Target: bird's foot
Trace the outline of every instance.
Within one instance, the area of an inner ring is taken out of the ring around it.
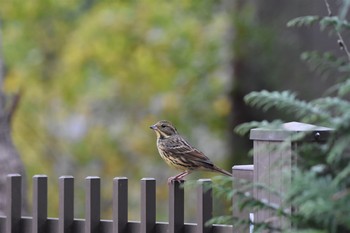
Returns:
[[[183,178],[190,173],[188,171],[184,171],[186,172],[183,172],[175,176],[173,176],[168,178],[168,184],[170,184],[174,181],[181,181],[185,180]]]
[[[185,180],[183,179],[180,177],[180,178],[176,176],[171,176],[173,177],[169,177],[168,180],[168,185],[174,182],[179,181],[180,182]]]

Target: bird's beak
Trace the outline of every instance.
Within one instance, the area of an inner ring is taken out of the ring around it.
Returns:
[[[150,125],[150,129],[155,130],[157,129],[156,125],[152,125],[151,127]]]

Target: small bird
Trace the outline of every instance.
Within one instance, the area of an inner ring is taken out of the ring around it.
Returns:
[[[214,165],[212,161],[200,151],[192,146],[180,135],[176,129],[170,122],[165,120],[162,120],[149,127],[154,130],[157,136],[157,148],[162,159],[170,166],[182,171],[182,172],[175,176],[170,177],[168,180],[168,184],[174,181],[178,181],[183,179],[187,175],[191,173],[192,171],[197,170],[216,172],[229,176],[232,176],[232,174]]]

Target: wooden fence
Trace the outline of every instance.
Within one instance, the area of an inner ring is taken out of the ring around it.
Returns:
[[[141,222],[136,222],[128,221],[128,180],[124,177],[118,177],[113,180],[113,220],[100,220],[100,177],[87,177],[85,181],[85,219],[74,219],[74,178],[70,176],[63,176],[59,178],[59,218],[47,218],[47,205],[48,201],[47,190],[47,176],[43,175],[37,175],[33,177],[33,190],[32,217],[21,217],[21,176],[17,174],[12,174],[7,176],[7,202],[6,217],[0,217],[0,233],[7,233],[113,233],[135,232],[140,233],[160,232],[165,233],[187,232],[226,233],[232,232],[232,226],[228,225],[208,225],[204,224],[212,217],[212,198],[211,181],[207,179],[198,180],[197,195],[197,223],[194,224],[184,223],[184,189],[180,187],[180,183],[176,182],[169,185],[169,223],[156,222],[156,180],[152,178],[145,178],[141,180],[141,201],[140,206]]]
[[[124,177],[118,177],[113,180],[113,220],[100,220],[100,177],[87,177],[85,181],[86,196],[85,201],[85,219],[74,219],[74,178],[70,176],[59,177],[59,218],[48,218],[47,213],[48,198],[47,193],[47,177],[43,175],[33,176],[33,185],[32,216],[26,217],[21,215],[21,176],[15,174],[7,176],[7,203],[6,216],[0,216],[0,233],[130,233],[177,233],[181,232],[190,233],[210,233],[249,232],[248,228],[234,228],[230,225],[206,225],[207,221],[212,218],[212,196],[211,181],[207,179],[198,180],[197,195],[197,219],[196,223],[184,223],[184,191],[178,182],[169,185],[169,218],[167,223],[156,221],[156,180],[152,178],[145,178],[141,180],[141,196],[140,210],[141,220],[138,222],[128,221],[128,180]],[[290,140],[292,136],[301,132],[307,133],[307,137],[303,137],[303,142],[323,142],[332,129],[294,122],[283,124],[282,129],[255,129],[251,131],[250,137],[254,142],[254,165],[241,165],[233,167],[232,172],[234,177],[271,186],[276,190],[283,192],[287,190],[290,181],[283,179],[286,172],[291,171],[291,167],[295,165],[294,151],[300,141]],[[255,189],[249,191],[254,197],[278,206],[283,200],[263,190]],[[287,224],[284,220],[276,217],[272,213],[264,211],[254,212],[254,221],[264,221],[264,219],[272,219],[277,227]],[[250,214],[249,210],[243,211],[233,208],[233,217],[248,219]],[[285,145],[278,150],[271,150],[271,146],[275,148],[281,144]],[[233,203],[237,200],[233,197]]]

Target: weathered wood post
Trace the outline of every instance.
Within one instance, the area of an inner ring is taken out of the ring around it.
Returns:
[[[244,189],[246,190],[240,190],[246,195],[252,195],[252,190],[251,186],[247,191],[245,185],[248,185],[253,182],[253,177],[254,165],[235,165],[232,169],[232,174],[235,179],[233,183],[233,188],[237,190]],[[236,195],[234,195],[233,198],[233,217],[236,218],[241,221],[249,221],[250,219],[250,212],[251,212],[248,208],[242,209],[244,210],[239,209],[237,204],[242,201],[244,200]],[[249,232],[249,225],[247,224],[243,224],[239,226],[235,226],[235,228],[234,232],[237,233],[245,233]],[[244,182],[248,182],[245,184],[240,183],[240,181]]]
[[[275,129],[258,128],[250,130],[250,138],[254,144],[254,166],[253,179],[255,184],[261,184],[281,193],[287,191],[291,183],[291,168],[296,165],[296,159],[295,155],[296,150],[301,143],[310,142],[324,142],[332,129],[313,125],[296,122],[282,124],[281,128]],[[265,189],[256,187],[254,190],[254,197],[278,208],[283,201],[280,196],[268,191]],[[266,222],[273,223],[273,227],[282,227],[287,225],[286,221],[281,218],[274,216],[272,212],[263,210],[254,213],[254,222]]]

